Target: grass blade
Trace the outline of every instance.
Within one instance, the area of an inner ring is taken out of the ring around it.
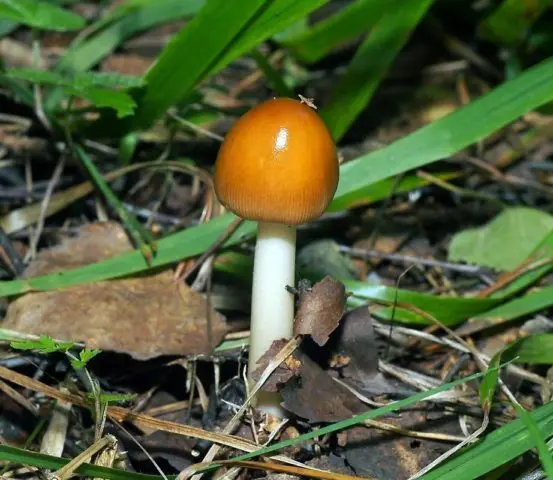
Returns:
[[[406,136],[387,147],[347,163],[342,167],[340,181],[336,195],[338,201],[344,196],[352,197],[361,189],[380,180],[427,164],[445,158],[482,139],[506,125],[522,115],[544,104],[553,99],[553,59],[550,58],[524,72],[512,80],[502,84],[489,93],[453,113]]]
[[[348,5],[329,18],[321,21],[311,28],[303,31],[298,35],[289,37],[282,41],[283,45],[291,49],[292,53],[301,60],[308,63],[316,62],[322,58],[334,48],[362,34],[368,30],[380,19],[384,12],[397,7],[399,2],[395,0],[384,2],[380,0],[358,0]]]
[[[405,2],[401,7],[391,8],[383,3],[382,7],[385,11],[358,50],[343,76],[330,94],[330,101],[321,109],[321,115],[336,140],[341,139],[348,129],[368,103],[394,59],[406,42],[410,34],[422,18],[434,0],[422,0],[415,2]]]
[[[57,470],[67,464],[70,459],[61,458],[30,451],[21,449],[7,445],[0,445],[0,460],[7,461],[16,464],[33,466],[44,469]],[[111,480],[160,480],[161,476],[143,474],[108,468],[85,463],[78,468],[75,473],[89,477],[103,478]],[[169,476],[172,480],[176,476]]]
[[[522,421],[523,421],[527,428],[529,435],[532,439],[538,452],[540,460],[549,480],[553,480],[553,457],[552,457],[545,440],[538,426],[530,414],[518,403],[513,403],[513,405]]]
[[[456,456],[441,466],[421,477],[420,480],[473,480],[516,458],[525,452],[534,447],[534,441],[522,419],[517,419],[480,439],[478,443],[463,450],[461,454]],[[544,437],[550,437],[553,433],[553,402],[550,402],[529,414]]]
[[[51,30],[63,32],[80,29],[85,26],[85,22],[83,18],[71,12],[50,4],[48,2],[36,0],[0,0],[0,19],[21,23],[30,27],[45,30]]]
[[[502,323],[514,320],[524,316],[544,310],[553,304],[553,286],[549,286],[510,301],[485,312],[477,315],[470,320],[473,321],[488,321],[496,325]]]
[[[492,13],[481,22],[478,28],[481,34],[491,40],[500,44],[509,45],[515,45],[520,43],[526,38],[528,31],[536,20],[545,12],[547,8],[553,4],[552,0],[539,0],[531,3],[518,0],[504,0]]]
[[[207,3],[191,21],[167,46],[158,58],[155,65],[146,76],[148,84],[140,101],[134,124],[137,129],[145,128],[162,115],[168,108],[191,92],[196,85],[205,77],[241,34],[269,3],[263,0],[244,0],[239,3],[213,1]],[[194,51],[194,55],[185,53]]]
[[[57,66],[58,70],[87,70],[117,48],[121,43],[138,33],[160,24],[188,17],[194,14],[205,4],[205,0],[157,0],[144,5],[101,29],[98,33],[74,46],[60,59]]]
[[[76,145],[76,149],[77,155],[88,172],[93,182],[101,193],[109,205],[120,218],[131,237],[135,246],[139,248],[147,262],[149,263],[153,254],[156,250],[156,245],[150,233],[121,203],[109,186],[90,158],[80,146]]]

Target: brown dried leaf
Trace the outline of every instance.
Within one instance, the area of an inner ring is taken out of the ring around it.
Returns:
[[[297,350],[293,354],[301,363],[299,378],[288,381],[280,390],[284,402],[283,406],[289,411],[311,422],[333,422],[343,420],[366,410],[365,405],[359,400],[346,388],[334,381],[331,376],[316,363],[303,353]]]
[[[342,365],[336,364],[334,368],[341,368],[345,382],[366,395],[397,393],[401,390],[384,377],[378,370],[378,349],[368,305],[364,305],[349,311],[341,319],[339,327],[332,335],[332,346],[333,354],[331,361],[337,359],[348,359]]]
[[[348,464],[354,469],[357,475],[382,479],[404,479],[413,475],[425,466],[433,461],[451,447],[451,443],[438,440],[416,438],[394,432],[359,426],[347,430],[347,441],[343,451]],[[436,433],[449,435],[462,436],[456,416],[439,412],[429,412],[415,407],[410,409],[402,410],[401,416],[390,416],[385,419],[385,423],[390,424],[402,429],[424,433]]]
[[[331,277],[327,276],[322,280],[315,284],[311,290],[303,293],[300,299],[300,304],[295,317],[295,334],[310,335],[319,346],[323,346],[328,340],[330,334],[336,329],[345,309],[346,298],[344,285],[340,282]]]
[[[364,305],[347,312],[340,323],[340,328],[336,331],[337,341],[334,349],[337,354],[349,357],[349,361],[343,370],[343,374],[348,377],[360,382],[373,377],[378,373],[378,354],[374,331],[368,306]]]
[[[138,55],[126,53],[127,54],[115,54],[109,55],[101,64],[99,69],[103,72],[117,72],[124,75],[130,75],[141,76],[145,74],[153,62],[153,59]]]
[[[130,354],[134,358],[143,360],[163,355],[180,355],[209,354],[212,349],[207,336],[208,314],[211,321],[213,347],[219,343],[226,331],[224,317],[212,309],[202,297],[187,286],[182,284],[177,288],[171,270],[151,275],[80,285],[56,291],[34,292],[18,298],[9,305],[4,326],[21,332],[50,335],[54,338],[82,341],[90,347]],[[123,229],[118,223],[108,222],[86,225],[75,238],[68,239],[58,246],[41,252],[25,272],[25,277],[43,275],[93,263],[133,249]]]
[[[279,390],[279,385],[286,383],[289,379],[298,374],[301,364],[292,354],[274,370],[263,386],[263,391],[276,392]],[[288,342],[285,338],[274,341],[271,346],[260,358],[256,363],[257,367],[251,374],[251,377],[254,382],[258,382],[262,375],[269,364]]]

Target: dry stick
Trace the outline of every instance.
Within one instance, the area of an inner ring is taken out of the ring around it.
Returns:
[[[29,411],[35,416],[38,416],[39,412],[38,408],[37,408],[26,398],[19,392],[11,387],[11,386],[0,380],[0,391],[1,391],[17,403],[24,407]]]
[[[110,420],[124,432],[125,432],[130,439],[131,439],[150,461],[154,466],[160,475],[164,480],[168,480],[165,474],[161,468],[155,460],[149,453],[145,447],[136,439],[134,435],[130,433],[127,429],[125,429],[121,422],[119,422],[114,419],[110,417]],[[112,449],[115,450],[115,448]]]
[[[71,477],[76,469],[84,463],[88,462],[94,455],[107,447],[113,447],[117,442],[116,438],[112,435],[109,434],[97,441],[80,454],[54,473],[47,476],[48,480],[65,480]]]
[[[507,207],[507,205],[494,197],[475,191],[458,187],[444,180],[438,178],[426,172],[419,170],[417,172],[417,176],[426,180],[433,184],[437,185],[444,189],[452,192],[457,194],[461,196],[470,197],[489,202],[494,204],[503,209]]]
[[[255,395],[273,372],[286,358],[294,352],[301,342],[301,336],[295,336],[285,344],[279,352],[269,363],[249,394],[244,403],[227,424],[223,430],[223,434],[231,434],[239,424],[240,420],[246,411]],[[194,475],[199,468],[197,464],[189,467],[182,471],[178,476],[176,480],[184,480],[192,476],[192,480],[199,480],[203,474]],[[213,445],[209,450],[203,459],[202,466],[213,461],[220,449],[220,445]]]
[[[531,263],[534,259],[531,257],[514,270],[503,275],[492,285],[478,293],[477,297],[479,298],[491,296],[495,292],[504,288],[525,274],[549,264],[553,263],[553,257],[548,257]]]
[[[42,233],[44,226],[48,205],[54,189],[62,174],[66,163],[66,154],[62,154],[60,159],[56,166],[53,174],[49,182],[41,204],[39,218],[35,229],[33,238],[31,240],[32,249],[36,249]]]
[[[230,237],[238,228],[245,219],[238,217],[232,221],[232,222],[215,242],[212,243],[206,251],[195,260],[191,267],[188,268],[183,277],[182,281],[186,281],[186,280],[198,267],[202,265],[205,260],[209,257],[223,244],[227,241]]]
[[[448,346],[462,353],[470,353],[470,350],[466,347],[446,337],[442,338],[426,332],[399,326],[395,326],[393,331],[400,333],[443,345]],[[543,385],[545,382],[543,377],[528,371],[516,365],[510,364],[505,367],[508,372],[524,380],[529,381],[538,385]],[[388,336],[388,326],[375,322],[374,324],[375,330],[384,336]],[[482,358],[487,362],[491,361],[491,357],[485,354],[481,354]]]
[[[240,437],[206,431],[196,427],[158,419],[146,415],[135,413],[122,407],[108,406],[106,410],[109,417],[113,420],[132,422],[139,428],[153,429],[190,437],[209,441],[247,452],[253,452],[259,448],[257,444]],[[55,388],[4,367],[0,365],[0,377],[25,388],[42,393],[48,397],[69,402],[76,406],[89,408],[89,404],[85,399],[85,395],[81,393],[79,395],[66,393]],[[295,465],[300,463],[279,455],[271,458],[279,461]]]
[[[475,274],[481,273],[483,268],[477,265],[468,265],[448,262],[405,255],[381,252],[374,250],[356,248],[340,245],[338,250],[353,257],[357,257],[367,259],[374,257],[394,262],[412,263],[430,267],[440,267],[446,269],[464,273]]]
[[[325,480],[378,480],[374,477],[360,477],[337,473],[320,471],[312,468],[290,466],[286,465],[281,465],[273,462],[251,461],[244,461],[225,460],[217,462],[224,465],[244,467],[247,468],[261,469],[274,472],[285,473],[300,477],[305,476]],[[208,464],[202,464],[203,468]]]
[[[73,404],[58,399],[52,410],[50,420],[44,434],[41,442],[40,453],[58,457],[62,456],[64,446],[66,438],[69,420],[69,414]],[[59,388],[68,392],[64,387]]]

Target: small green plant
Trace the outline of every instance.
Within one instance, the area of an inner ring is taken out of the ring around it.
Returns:
[[[101,353],[101,349],[84,349],[79,352],[77,356],[69,350],[75,349],[76,344],[73,342],[67,342],[57,341],[46,335],[42,335],[37,339],[30,339],[16,340],[9,343],[11,347],[18,350],[34,350],[42,354],[46,354],[58,352],[65,354],[70,362],[71,366],[76,370],[84,369],[89,361],[100,353]]]
[[[70,363],[71,367],[77,371],[82,370],[91,386],[91,392],[87,395],[87,399],[92,402],[96,412],[103,412],[108,403],[118,403],[132,400],[137,395],[133,394],[107,393],[102,391],[97,381],[91,375],[87,368],[87,363],[103,351],[100,349],[81,349],[78,353],[70,351],[79,348],[75,342],[65,341],[57,341],[46,335],[42,335],[36,339],[29,339],[15,340],[10,342],[10,346],[17,350],[32,350],[42,354],[59,353],[65,354]]]

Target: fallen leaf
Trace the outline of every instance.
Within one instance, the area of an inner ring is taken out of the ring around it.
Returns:
[[[173,272],[167,271],[151,275],[85,284],[58,290],[29,293],[16,299],[10,303],[3,326],[20,332],[38,335],[43,334],[60,339],[85,342],[88,347],[130,354],[133,358],[143,360],[163,355],[180,355],[209,354],[221,340],[226,331],[226,324],[223,316],[212,309],[200,295],[182,283],[176,286]],[[25,278],[57,272],[93,263],[133,249],[123,228],[114,221],[85,225],[76,237],[67,239],[60,245],[40,252],[24,273]],[[208,316],[211,324],[213,345],[209,345],[208,326]]]
[[[283,400],[283,406],[289,411],[311,422],[333,422],[343,420],[366,410],[366,406],[352,394],[349,390],[333,380],[331,376],[305,354],[300,351],[296,350],[293,355],[302,364],[298,376],[289,380],[280,390]]]
[[[540,210],[526,207],[506,208],[489,223],[480,228],[464,230],[453,237],[449,249],[449,260],[454,261],[464,260],[468,262],[501,270],[511,270],[517,267],[522,261],[526,260],[539,245],[546,235],[550,233],[553,228],[553,216]]]
[[[368,306],[365,305],[349,311],[343,316],[338,329],[333,335],[333,350],[335,354],[348,357],[349,360],[342,370],[343,375],[356,381],[361,383],[366,379],[374,377],[378,374],[378,354],[376,341],[371,317]]]
[[[344,285],[340,282],[328,276],[314,285],[311,290],[301,294],[299,306],[295,318],[295,334],[310,335],[319,346],[323,346],[328,340],[330,334],[336,329],[341,318],[345,310],[346,298]]]
[[[342,318],[339,327],[333,332],[329,343],[332,353],[331,360],[342,358],[346,360],[343,366],[339,365],[345,382],[357,390],[368,396],[372,395],[405,393],[405,389],[395,385],[380,373],[378,367],[379,358],[377,344],[370,313],[369,306],[364,305],[348,311]]]
[[[263,386],[263,391],[275,392],[279,390],[279,385],[286,383],[289,379],[298,374],[301,364],[291,355],[284,360],[271,374]],[[269,349],[260,357],[261,358],[256,362],[257,368],[251,373],[251,377],[254,382],[258,382],[262,375],[269,364],[289,341],[285,339],[274,340]]]
[[[140,76],[145,74],[153,62],[153,60],[143,56],[130,54],[126,53],[127,54],[113,54],[108,56],[100,65],[100,71],[105,72],[116,72],[122,74]]]
[[[453,443],[436,440],[421,439],[375,428],[368,428],[360,426],[347,429],[347,441],[343,451],[348,465],[352,467],[357,475],[383,479],[406,479],[433,461],[450,448]],[[418,407],[402,410],[401,416],[390,416],[385,419],[385,423],[407,430],[426,433],[431,432],[453,435],[459,437],[463,436],[455,416],[450,414],[444,414],[440,412],[430,413]]]

